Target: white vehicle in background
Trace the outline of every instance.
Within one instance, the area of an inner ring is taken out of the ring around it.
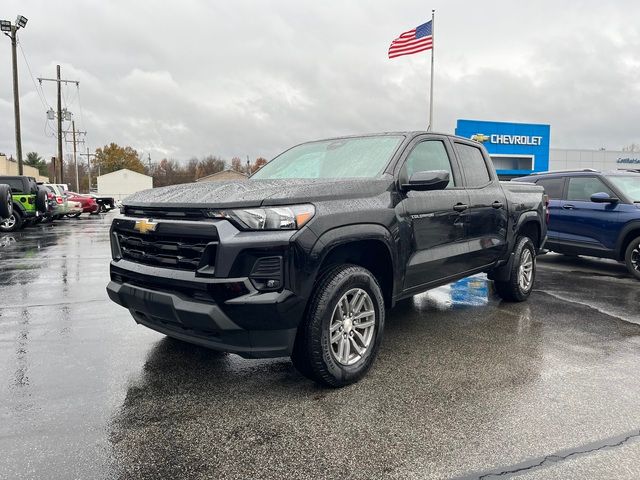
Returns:
[[[69,216],[79,216],[83,211],[83,207],[81,202],[73,201],[74,200],[69,200],[67,201],[68,205],[68,211],[66,215]]]
[[[66,196],[57,184],[41,183],[40,185],[46,189],[51,207],[47,217],[49,221],[62,218],[69,213],[69,203]]]

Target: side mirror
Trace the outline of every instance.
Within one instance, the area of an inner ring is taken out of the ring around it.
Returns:
[[[441,190],[446,188],[450,180],[450,176],[449,172],[441,170],[434,170],[432,171],[422,171],[412,174],[407,183],[402,184],[402,188],[405,190],[427,191],[432,190]]]
[[[610,197],[607,193],[603,192],[597,192],[599,193],[594,193],[590,198],[591,201],[595,203],[611,203],[609,204],[617,203],[621,200],[620,199],[616,197]]]

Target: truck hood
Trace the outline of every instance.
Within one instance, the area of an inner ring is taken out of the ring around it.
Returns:
[[[136,193],[126,198],[123,202],[125,206],[141,207],[188,208],[229,208],[292,204],[328,200],[364,198],[378,195],[389,189],[394,184],[391,175],[374,179],[321,179],[251,180],[220,182],[203,182],[156,188]]]

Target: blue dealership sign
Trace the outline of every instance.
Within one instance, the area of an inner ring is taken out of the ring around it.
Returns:
[[[528,124],[458,119],[455,134],[475,140],[483,144],[491,156],[497,171],[501,175],[521,175],[536,172],[548,171],[549,164],[550,126],[543,124]]]

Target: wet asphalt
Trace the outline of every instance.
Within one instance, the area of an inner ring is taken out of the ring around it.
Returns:
[[[288,359],[246,360],[174,341],[135,324],[126,310],[110,302],[105,294],[109,262],[108,229],[113,213],[32,227],[14,234],[0,234],[0,479],[161,478],[345,478],[362,479],[385,478],[640,478],[640,321],[639,282],[629,277],[623,266],[609,261],[548,255],[541,257],[535,289],[528,303],[504,304],[492,294],[491,286],[482,275],[437,289],[398,305],[388,317],[384,341],[375,366],[361,383],[336,391],[320,388],[297,373]]]

